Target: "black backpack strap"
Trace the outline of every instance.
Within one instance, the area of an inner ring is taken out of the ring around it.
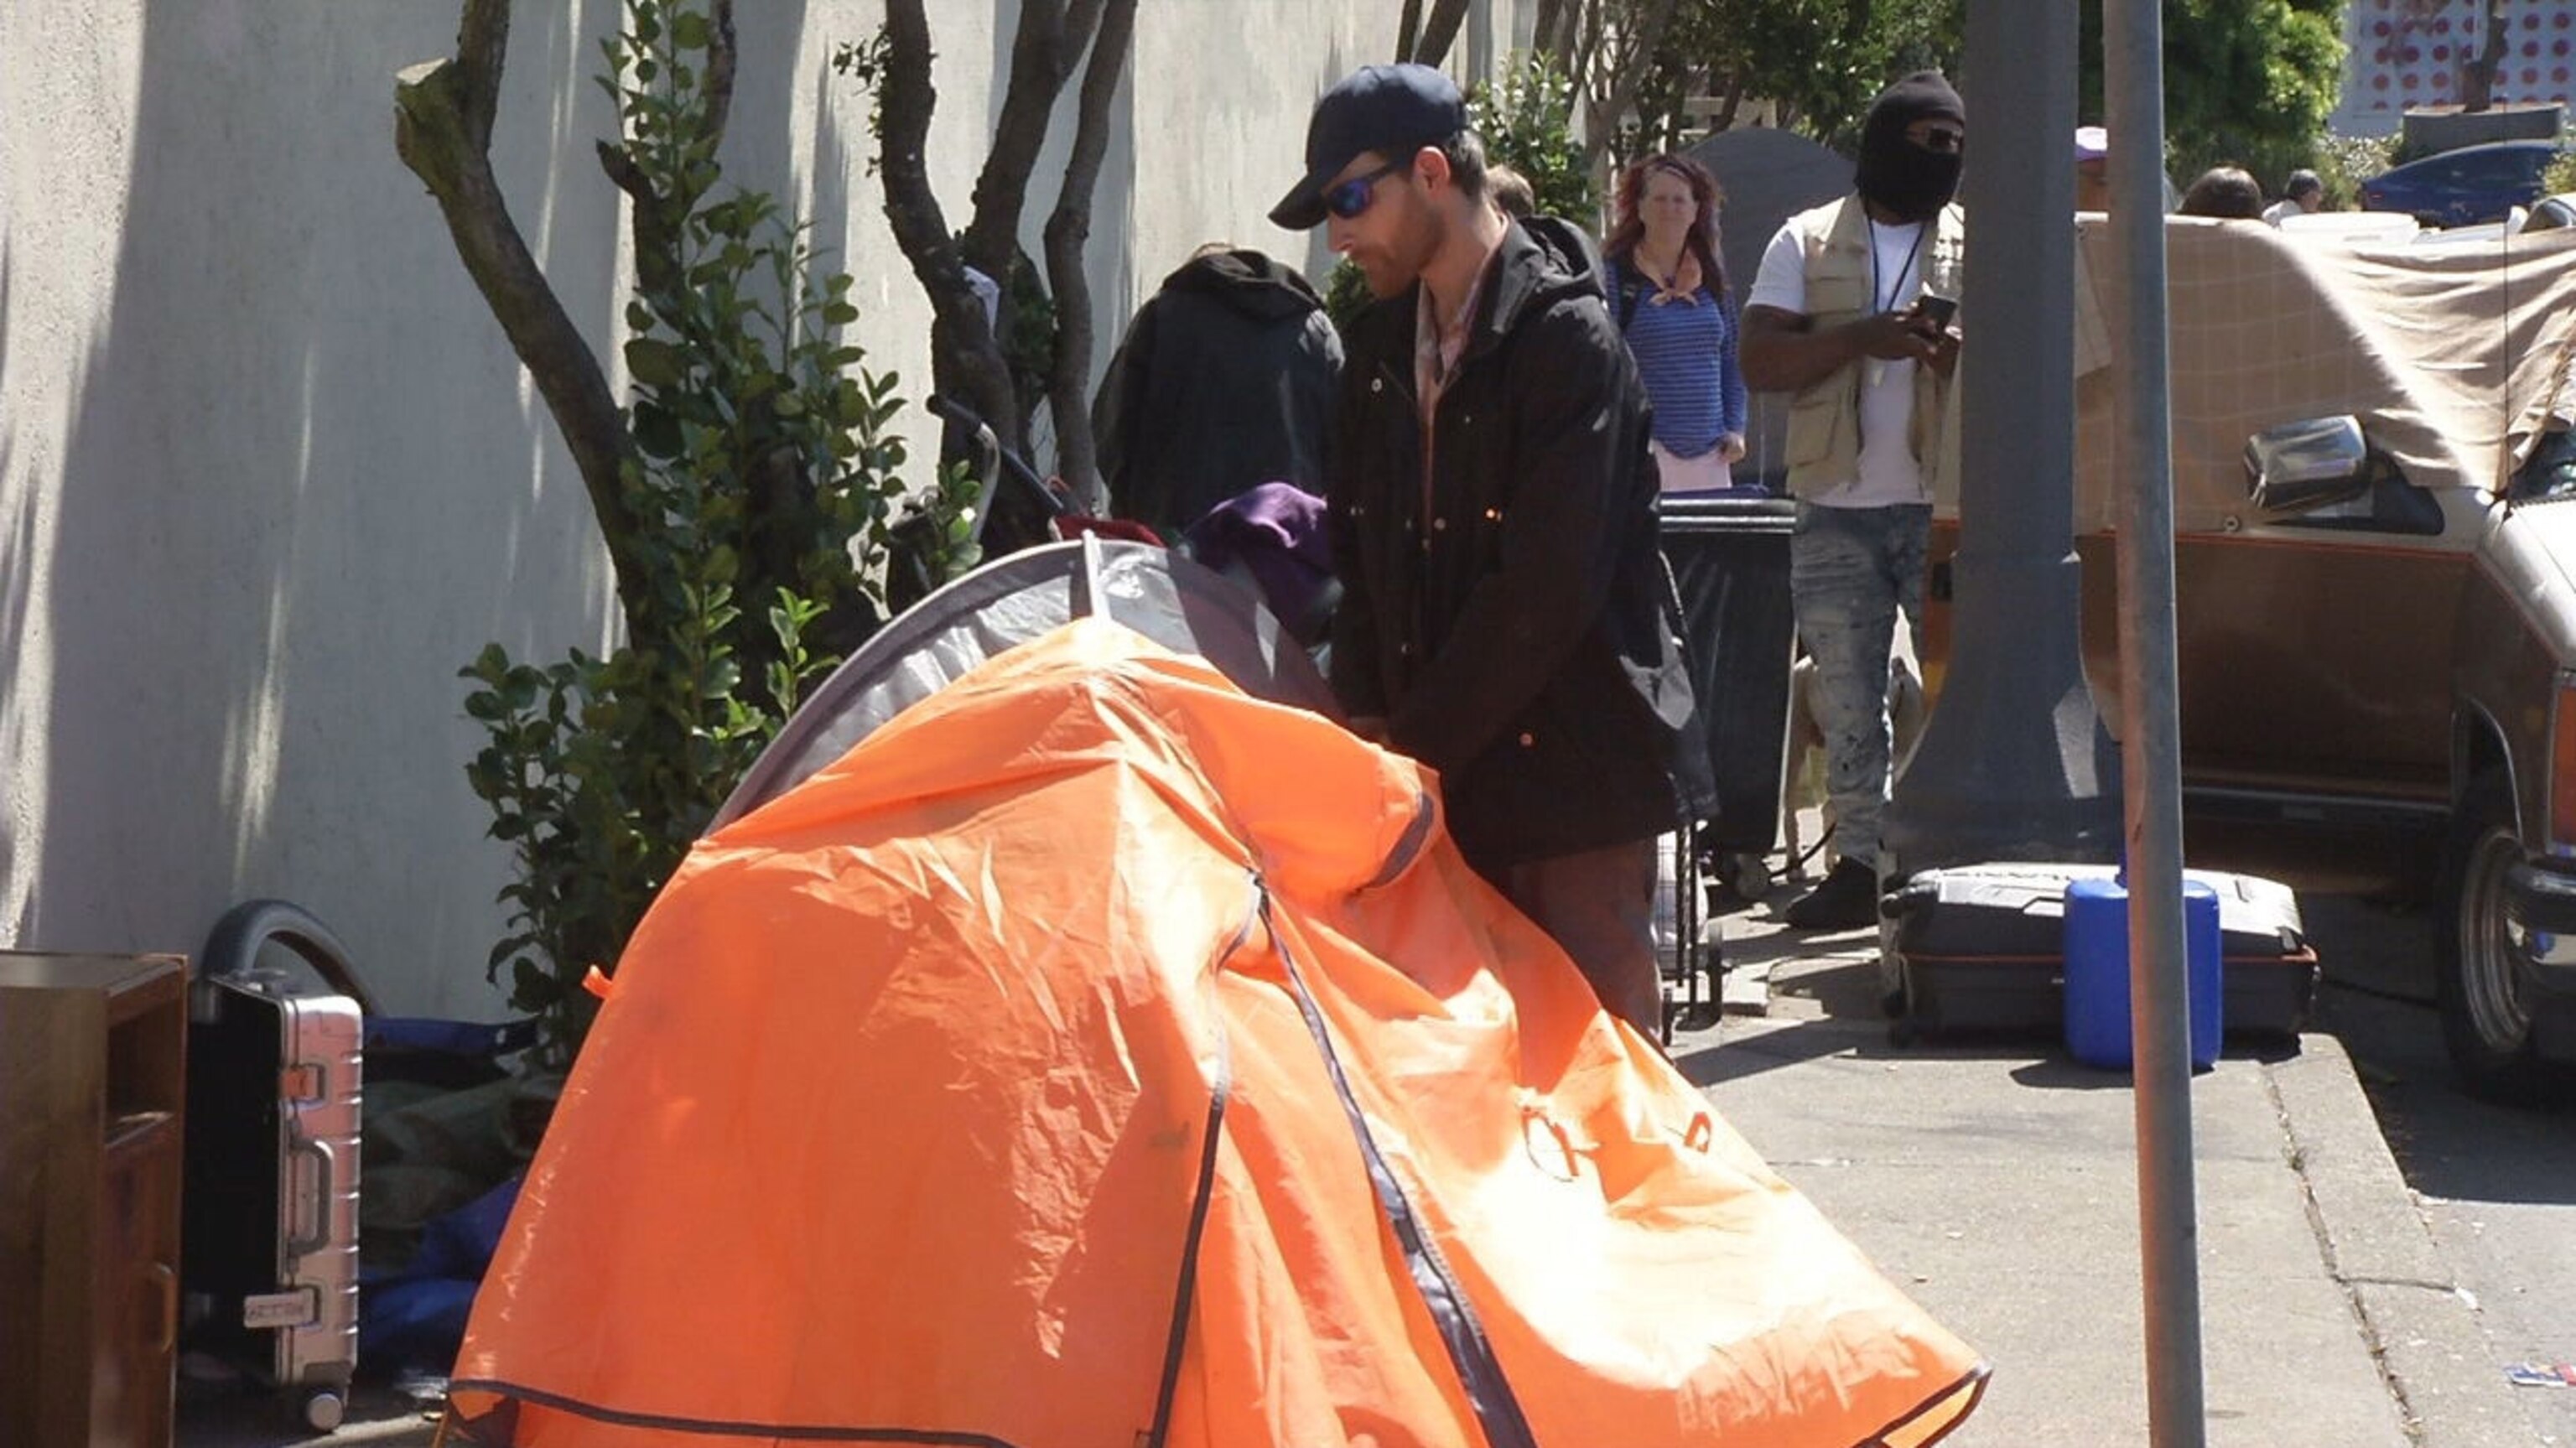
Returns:
[[[1642,274],[1628,264],[1623,257],[1612,262],[1612,272],[1617,290],[1618,325],[1623,334],[1628,330],[1641,300],[1644,281]]]

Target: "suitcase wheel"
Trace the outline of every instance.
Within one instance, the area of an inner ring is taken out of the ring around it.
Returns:
[[[308,1391],[301,1398],[299,1415],[306,1426],[317,1432],[331,1432],[341,1425],[345,1416],[345,1399],[338,1390],[325,1388]]]

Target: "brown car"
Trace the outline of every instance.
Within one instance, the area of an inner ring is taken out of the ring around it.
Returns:
[[[2475,1091],[2525,1101],[2564,1091],[2560,1066],[2576,1061],[2576,438],[2566,430],[2576,414],[2576,228],[2467,243],[2361,244],[2245,223],[2176,218],[2168,224],[2182,765],[2191,863],[2263,874],[2309,888],[2410,889],[2437,900],[2438,995],[2452,1058]],[[2111,454],[2120,360],[2092,282],[2109,264],[2100,218],[2086,218],[2079,250],[2077,508],[2086,666],[2106,719],[2119,719]],[[1936,685],[1949,623],[1942,578],[1956,539],[1954,503],[1935,532],[1928,671]]]

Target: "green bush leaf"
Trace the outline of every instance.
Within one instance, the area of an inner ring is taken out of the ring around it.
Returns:
[[[638,384],[665,388],[678,386],[686,375],[687,361],[684,353],[676,345],[653,338],[636,338],[625,344],[624,355],[631,376]]]

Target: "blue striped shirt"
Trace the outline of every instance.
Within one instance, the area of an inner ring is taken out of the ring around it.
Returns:
[[[1738,362],[1736,318],[1731,307],[1721,306],[1704,284],[1689,303],[1656,303],[1651,285],[1641,292],[1625,333],[1654,407],[1652,435],[1667,451],[1682,458],[1707,454],[1726,433],[1741,435],[1746,427],[1747,397]]]

